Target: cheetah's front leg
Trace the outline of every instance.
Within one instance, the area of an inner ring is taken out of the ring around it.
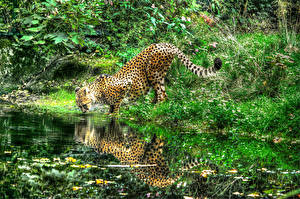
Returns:
[[[122,100],[119,101],[112,105],[110,105],[110,109],[108,114],[118,115],[119,113],[119,111]]]
[[[120,81],[119,84],[111,86],[108,90],[108,96],[110,96],[108,99],[110,106],[109,114],[118,115],[119,113],[120,106],[123,100],[130,89],[132,84],[132,82],[130,81]]]

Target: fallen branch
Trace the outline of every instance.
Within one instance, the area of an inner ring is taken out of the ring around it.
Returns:
[[[62,63],[69,61],[70,61],[71,57],[72,59],[74,55],[73,54],[62,57],[58,56],[58,55],[52,58],[44,68],[38,72],[33,75],[26,81],[25,82],[22,87],[24,89],[30,88],[33,85],[39,80],[42,78],[45,73],[49,73],[49,71],[56,67],[58,65],[62,65]]]

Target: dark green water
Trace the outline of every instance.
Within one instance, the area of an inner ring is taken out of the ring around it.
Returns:
[[[25,149],[32,146],[37,145],[43,145],[48,144],[56,147],[53,153],[61,153],[62,148],[64,148],[69,145],[73,145],[74,143],[73,137],[74,131],[74,125],[71,118],[70,123],[64,122],[59,118],[55,118],[43,115],[28,114],[12,110],[7,107],[1,107],[0,110],[1,132],[1,146],[9,150],[9,146],[18,146]]]
[[[279,143],[275,143],[270,140],[214,134],[169,132],[158,128],[136,131],[117,119],[112,119],[98,114],[52,116],[35,114],[28,111],[24,112],[15,110],[3,105],[0,109],[0,198],[43,198],[47,197],[64,198],[123,198],[182,198],[186,196],[204,198],[250,198],[256,196],[260,198],[277,198],[285,193],[299,188],[299,143],[295,140]],[[195,158],[203,162],[196,167],[190,167],[195,163]]]

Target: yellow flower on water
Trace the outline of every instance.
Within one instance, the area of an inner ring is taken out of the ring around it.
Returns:
[[[93,167],[89,164],[84,165],[86,169],[87,168]]]
[[[95,182],[96,180],[96,184],[108,184],[115,183],[115,181],[111,181],[100,179],[96,179]]]
[[[249,197],[255,197],[253,198],[258,197],[260,196],[259,193],[255,192],[247,195]]]
[[[72,157],[67,157],[66,160],[68,162],[76,162],[76,159]]]
[[[74,191],[76,191],[83,188],[81,187],[76,186],[72,187],[73,192]]]
[[[103,184],[104,183],[103,179],[96,179],[96,184]]]
[[[237,173],[239,171],[236,169],[231,169],[233,170],[229,170],[226,172],[233,174]]]
[[[267,81],[264,81],[263,84],[265,87],[267,85]]]
[[[208,174],[207,176],[207,173],[201,173],[201,176],[205,178],[207,178]]]

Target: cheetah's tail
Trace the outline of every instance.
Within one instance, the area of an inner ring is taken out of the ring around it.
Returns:
[[[190,160],[184,164],[181,168],[182,171],[186,171],[198,166],[202,165],[210,167],[210,169],[216,171],[214,172],[218,172],[218,170],[219,170],[217,165],[213,163],[212,162],[211,160],[207,159],[196,158],[192,160]]]
[[[212,76],[216,74],[216,71],[220,70],[222,66],[222,60],[219,58],[215,58],[214,62],[214,66],[208,68],[204,68],[204,67],[193,64],[187,56],[180,50],[177,47],[173,46],[176,48],[177,54],[178,57],[185,66],[195,74],[200,77],[207,77]]]

